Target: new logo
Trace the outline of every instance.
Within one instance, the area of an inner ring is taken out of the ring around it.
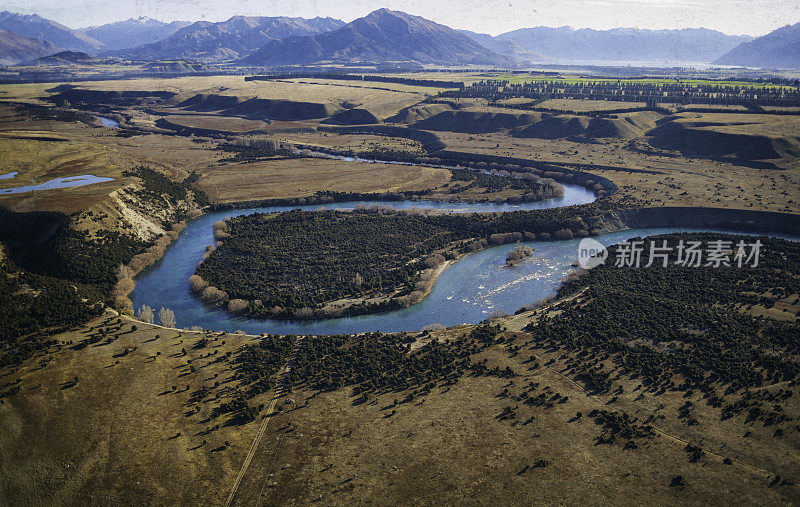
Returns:
[[[604,263],[608,257],[608,252],[605,246],[601,243],[591,238],[583,238],[578,245],[578,262],[581,267],[588,270],[598,266]]]

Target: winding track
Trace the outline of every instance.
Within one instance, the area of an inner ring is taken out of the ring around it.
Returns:
[[[282,397],[286,390],[288,378],[288,374],[299,350],[303,337],[299,336],[296,340],[290,356],[286,363],[280,372],[274,395],[251,446],[234,483],[225,503],[226,507],[230,507],[233,503],[242,480],[245,475],[252,460],[259,446],[271,418],[274,412],[278,399]]]

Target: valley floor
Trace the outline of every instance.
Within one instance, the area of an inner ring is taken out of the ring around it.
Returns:
[[[493,155],[546,164],[536,178],[588,178],[588,187],[616,191],[596,204],[564,211],[576,231],[589,236],[587,220],[629,208],[685,206],[782,213],[788,224],[800,214],[800,163],[796,152],[798,117],[717,113],[635,114],[622,134],[597,140],[582,134],[549,138],[512,135],[511,128],[492,127],[500,114],[529,114],[475,100],[458,106],[420,103],[437,89],[388,84],[386,94],[372,88],[342,89],[324,82],[243,83],[241,76],[170,79],[171,98],[142,104],[81,102],[81,111],[57,111],[48,107],[59,92],[54,84],[0,85],[0,175],[17,171],[15,178],[0,179],[0,189],[84,174],[113,178],[101,184],[0,196],[0,296],[5,304],[0,347],[0,504],[161,504],[244,505],[408,503],[428,504],[531,503],[775,504],[800,502],[800,459],[797,327],[800,297],[797,251],[782,242],[764,279],[691,272],[627,279],[610,270],[567,281],[568,291],[540,308],[478,324],[416,332],[328,337],[260,336],[161,327],[126,316],[134,275],[158,260],[184,224],[210,207],[270,199],[313,202],[320,193],[433,193],[435,198],[514,200],[524,197],[524,189],[484,178],[485,188],[434,165],[442,149],[460,156]],[[181,101],[221,93],[221,82],[236,100],[251,92],[259,97],[301,98],[331,114],[356,100],[395,131],[343,133],[326,128],[322,118],[286,120],[226,116],[225,109],[203,111]],[[307,158],[285,151],[233,150],[266,141],[351,154],[385,153],[414,160],[417,166],[396,166]],[[700,151],[702,136],[757,136],[769,150],[745,156],[726,141],[723,155]],[[77,83],[87,91],[164,90],[160,79]],[[102,128],[94,117],[102,112],[120,120],[121,129]],[[526,216],[541,232],[555,223],[543,214]],[[548,106],[590,110],[604,105],[564,101]],[[689,137],[657,138],[664,123]],[[474,170],[509,169],[474,159]],[[12,101],[48,105],[45,113]],[[174,122],[174,131],[156,126],[163,118]],[[330,254],[341,244],[316,245]],[[431,129],[412,128],[424,120]]]

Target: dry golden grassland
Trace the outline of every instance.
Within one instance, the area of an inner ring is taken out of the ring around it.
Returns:
[[[215,94],[248,98],[255,98],[327,104],[334,108],[343,107],[353,107],[366,108],[380,118],[388,117],[403,108],[418,102],[425,98],[426,94],[434,94],[438,89],[381,83],[372,83],[393,91],[378,90],[366,83],[353,83],[353,86],[334,86],[342,84],[352,84],[348,81],[317,80],[315,84],[304,84],[287,81],[244,81],[244,76],[209,76],[205,77],[186,77],[171,79],[144,79],[75,83],[78,86],[90,89],[119,91],[132,90],[159,91],[171,91],[179,94],[176,100],[183,100],[199,93]]]
[[[191,403],[192,393],[203,386],[228,382],[233,373],[226,362],[214,363],[212,359],[234,350],[251,339],[241,335],[213,335],[207,347],[196,349],[192,347],[204,334],[158,328],[135,322],[139,330],[131,333],[131,322],[125,318],[118,338],[108,344],[101,342],[76,351],[70,348],[101,328],[114,323],[118,318],[93,320],[88,326],[55,337],[73,344],[45,353],[28,362],[19,372],[0,371],[0,384],[17,384],[22,391],[0,403],[0,502],[4,504],[41,504],[45,503],[114,504],[221,504],[257,429],[256,424],[216,427],[220,420],[207,420],[211,405]]]
[[[800,117],[792,115],[746,114],[726,113],[680,113],[675,121],[680,124],[686,124],[697,128],[733,134],[739,134],[772,138],[795,137],[800,137]]]
[[[387,118],[403,108],[423,100],[426,96],[435,94],[439,89],[386,83],[355,82],[331,80],[314,80],[315,84],[286,81],[245,81],[243,76],[192,76],[173,78],[146,78],[100,81],[81,81],[69,83],[84,89],[113,91],[166,91],[178,94],[171,102],[176,103],[201,93],[240,97],[244,99],[255,98],[326,104],[334,108],[355,107],[367,109],[379,118]],[[21,99],[32,100],[58,93],[46,91],[56,87],[60,83],[0,85],[0,99],[16,100]],[[377,91],[376,86],[384,89]]]
[[[578,169],[610,178],[619,188],[618,196],[631,196],[655,206],[705,206],[789,212],[800,212],[800,161],[788,159],[781,161],[788,169],[757,169],[728,162],[685,157],[658,153],[649,154],[631,149],[630,140],[604,139],[594,143],[578,142],[562,139],[513,138],[504,133],[466,134],[447,132],[436,132],[450,150],[477,153],[486,153],[563,164],[580,164]],[[651,174],[636,171],[641,169],[657,173]],[[605,166],[594,168],[589,165]]]
[[[34,119],[17,113],[13,107],[0,105],[0,158],[3,162],[2,173],[18,171],[18,175],[12,179],[0,180],[0,189],[41,183],[54,178],[90,174],[97,176],[114,178],[113,181],[63,189],[28,192],[0,196],[0,205],[19,211],[59,211],[70,213],[87,209],[108,199],[108,194],[126,184],[130,181],[123,176],[123,171],[143,164],[157,167],[168,172],[176,179],[183,179],[194,169],[216,163],[224,154],[213,149],[217,144],[201,144],[184,137],[152,134],[125,138],[116,136],[117,130],[83,124]]]
[[[7,108],[0,106],[0,159],[2,163],[1,173],[19,172],[13,179],[0,180],[0,188],[8,188],[38,184],[57,178],[89,174],[102,177],[112,177],[114,181],[64,189],[45,190],[0,196],[0,205],[20,211],[52,210],[70,213],[90,207],[102,201],[110,192],[124,184],[123,170],[132,166],[130,160],[117,156],[114,150],[89,140],[96,128],[88,126],[69,125],[46,121],[34,121],[28,118],[17,116]],[[82,131],[81,135],[75,135],[73,131]]]
[[[426,155],[419,142],[403,138],[362,134],[340,134],[309,129],[301,130],[299,122],[295,122],[291,125],[282,121],[283,125],[275,125],[275,135],[281,141],[296,144],[318,146],[338,150],[369,151],[378,149],[395,150],[415,153],[422,157]]]
[[[0,100],[16,100],[34,103],[41,103],[40,98],[52,95],[48,90],[58,85],[51,83],[27,83],[25,84],[4,84],[0,85]]]
[[[609,178],[619,186],[621,196],[632,196],[655,205],[695,205],[796,212],[800,195],[800,165],[796,159],[787,158],[776,161],[786,170],[756,169],[729,162],[685,157],[660,150],[645,153],[640,139],[601,139],[594,143],[569,141],[565,139],[512,138],[504,132],[477,134],[437,132],[451,150],[496,154],[564,164],[580,164],[580,168]],[[79,152],[92,154],[86,161],[103,166],[91,174],[104,175],[111,167],[142,163],[159,166],[184,177],[192,170],[203,170],[215,165],[227,155],[213,149],[214,143],[197,143],[183,137],[157,134],[120,138],[112,130],[81,125],[52,122],[46,125],[5,115],[0,120],[0,136],[17,136],[16,131],[27,130],[25,137],[60,137],[69,139],[68,143],[27,139],[2,142],[12,162],[22,154],[33,151],[53,164],[76,163],[76,153],[66,157],[67,146],[85,142]],[[360,151],[385,148],[419,152],[419,144],[409,140],[363,135],[339,135],[315,131],[316,122],[284,122],[274,122],[266,128],[276,140]],[[735,115],[712,113],[685,113],[678,117],[677,123],[714,124],[692,128],[779,138],[791,137],[796,120],[791,117],[763,115]],[[34,209],[38,206],[74,211],[83,197],[56,202],[51,196],[29,195],[2,198],[16,208],[22,200],[28,201],[21,209]],[[354,185],[345,189],[348,172],[342,178],[327,172],[336,180],[335,188],[355,191],[366,186],[361,180],[353,179]],[[248,120],[204,115],[203,120],[213,121],[215,126],[232,126]],[[82,195],[93,191],[92,186],[63,191],[55,195]],[[372,182],[366,187],[379,188],[397,186],[394,179],[387,186]],[[320,181],[307,188],[333,188]],[[178,118],[187,122],[198,121],[194,114]],[[279,197],[273,189],[265,189],[264,195]],[[10,186],[19,182],[7,179],[1,185]],[[224,182],[218,178],[213,184],[218,189]],[[621,168],[620,169],[592,168],[591,165]],[[641,173],[640,168],[656,174]]]
[[[549,99],[540,103],[535,107],[584,112],[626,108],[643,107],[647,104],[643,102],[630,102],[616,101],[594,100],[562,99]],[[526,100],[530,102],[531,98]]]
[[[579,503],[590,497],[596,503],[768,503],[798,500],[797,485],[772,486],[775,475],[793,475],[797,437],[776,439],[771,428],[759,424],[743,426],[741,420],[720,421],[718,411],[705,404],[700,396],[679,392],[647,393],[633,380],[622,380],[618,393],[592,394],[566,376],[568,354],[558,350],[535,348],[517,354],[497,344],[474,359],[487,359],[489,367],[510,367],[521,375],[511,381],[487,377],[465,377],[453,386],[438,386],[428,395],[397,405],[392,394],[374,397],[362,405],[346,390],[324,393],[300,391],[290,395],[294,402],[274,418],[237,498],[244,503],[259,501],[269,504],[320,502],[339,504],[368,503]],[[638,441],[638,448],[623,448],[622,444],[597,444],[603,429],[588,415],[593,409],[627,413],[641,424],[654,417],[655,437]],[[533,383],[538,384],[534,394],[561,395],[552,407],[527,407],[512,398]],[[701,423],[688,427],[677,409],[688,401],[694,402],[693,416]],[[690,443],[703,449],[703,458],[692,463],[685,447]],[[507,322],[509,329],[520,329],[531,318],[528,314]],[[439,332],[435,339],[445,339],[467,328]],[[515,417],[506,420],[500,417],[506,407],[514,407]],[[675,476],[682,476],[685,486],[669,486]],[[512,344],[523,345],[526,337],[522,333]],[[531,353],[542,367],[531,368]],[[798,412],[796,403],[792,401],[791,414]]]
[[[185,114],[177,114],[164,117],[166,120],[179,125],[196,128],[235,132],[245,132],[259,130],[263,130],[269,125],[263,121],[240,118],[215,115]]]
[[[308,197],[320,191],[359,192],[390,192],[420,190],[439,187],[447,183],[451,177],[448,170],[434,168],[385,164],[355,163],[326,159],[279,159],[211,167],[200,171],[202,177],[197,186],[207,193],[213,202],[229,202],[290,197]]]
[[[225,399],[196,404],[189,398],[200,386],[227,385],[233,374],[227,363],[212,360],[255,339],[244,335],[214,334],[205,348],[192,348],[204,334],[159,328],[136,322],[138,330],[131,333],[131,321],[124,319],[117,339],[73,351],[70,346],[118,320],[116,316],[55,337],[72,344],[28,360],[18,372],[0,371],[1,384],[19,386],[20,392],[5,398],[0,406],[0,496],[4,503],[178,503],[221,504],[227,497],[261,423],[266,429],[234,498],[235,504],[276,504],[321,502],[340,505],[360,503],[577,503],[589,498],[598,503],[778,503],[798,501],[800,493],[796,484],[770,485],[777,475],[793,478],[797,433],[774,439],[771,428],[760,424],[743,425],[741,418],[719,421],[719,411],[705,404],[700,396],[674,391],[652,394],[627,377],[617,380],[622,390],[598,396],[564,375],[569,355],[561,350],[528,348],[526,335],[518,331],[532,318],[527,314],[504,321],[513,340],[491,346],[473,359],[519,373],[512,381],[490,376],[465,376],[453,385],[438,384],[429,393],[395,405],[396,393],[373,396],[359,404],[348,388],[322,393],[300,390],[280,398],[273,416],[231,427],[209,419],[210,408]],[[624,448],[621,442],[597,445],[605,430],[589,415],[592,410],[622,412],[654,426],[654,437],[636,439],[637,448]],[[530,406],[512,399],[535,383],[532,395],[561,396],[552,405]],[[414,349],[431,339],[444,340],[471,331],[469,325],[418,336]],[[688,401],[695,402],[692,415],[700,424],[688,426],[677,410]],[[688,442],[703,448],[702,458],[693,463],[685,448]],[[785,404],[788,415],[796,416],[799,409],[794,399]],[[272,393],[266,393],[252,402],[269,404]],[[514,418],[500,417],[507,406],[514,408]],[[684,486],[669,485],[680,474]],[[524,346],[518,354],[508,348],[513,345]]]
[[[93,174],[100,176],[118,177],[122,174],[106,149],[96,144],[70,140],[64,137],[54,136],[52,132],[44,131],[0,131],[0,148],[2,152],[3,172],[17,171],[18,175],[9,180],[0,180],[0,189],[40,183],[55,178],[85,174]]]

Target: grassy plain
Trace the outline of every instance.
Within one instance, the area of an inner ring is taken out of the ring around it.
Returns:
[[[242,133],[250,131],[261,130],[266,128],[268,124],[262,121],[242,118],[213,115],[189,114],[174,114],[166,117],[167,121],[180,125],[195,128],[207,129]]]
[[[466,378],[454,386],[438,387],[431,394],[393,409],[393,395],[379,396],[360,406],[346,390],[326,393],[299,392],[293,395],[297,409],[287,410],[276,416],[264,441],[263,452],[254,459],[252,481],[245,481],[239,497],[243,503],[256,500],[260,491],[266,504],[321,502],[339,504],[368,503],[540,503],[555,504],[580,503],[589,498],[598,503],[628,502],[665,504],[697,501],[719,503],[735,499],[744,503],[796,498],[796,487],[769,489],[775,471],[788,473],[758,448],[772,440],[770,430],[755,429],[748,442],[734,425],[711,426],[693,431],[676,418],[677,408],[687,400],[676,394],[638,397],[635,383],[624,383],[625,396],[593,396],[561,373],[566,368],[557,351],[532,350],[538,361],[549,366],[528,372],[528,351],[512,359],[502,345],[483,353],[491,366],[509,367],[523,374],[512,382],[495,378]],[[656,424],[656,436],[633,449],[624,449],[621,444],[596,445],[603,428],[587,415],[593,410],[623,410],[644,421],[653,413],[667,416]],[[518,408],[514,420],[499,419],[506,406],[523,407],[512,398],[532,382],[539,383],[538,391],[569,398],[551,408],[535,407]],[[686,442],[705,442],[706,459],[692,464],[685,450]],[[682,476],[685,487],[669,486],[675,476]],[[712,420],[714,412],[703,410],[702,420]],[[728,456],[736,457],[730,466],[722,462]],[[756,454],[742,461],[739,453]],[[784,457],[792,451],[782,448],[779,455]]]
[[[627,102],[617,101],[595,100],[559,99],[547,99],[536,105],[535,107],[547,108],[560,110],[577,111],[585,112],[624,108],[643,107],[647,104],[643,102]],[[501,100],[500,103],[513,108],[514,104],[523,104],[532,102],[532,99],[520,98]]]
[[[221,503],[226,499],[261,424],[266,429],[234,496],[234,504],[275,504],[321,502],[340,505],[358,503],[575,503],[590,498],[599,503],[638,502],[659,503],[779,503],[797,501],[800,493],[793,481],[797,432],[776,439],[770,426],[743,423],[741,418],[719,421],[719,411],[705,403],[702,396],[679,391],[653,392],[627,376],[617,377],[618,392],[591,392],[570,373],[574,355],[557,348],[529,344],[521,329],[533,316],[524,314],[505,321],[507,339],[484,350],[473,361],[487,360],[487,367],[510,368],[520,375],[510,380],[491,376],[465,376],[454,384],[441,384],[407,402],[395,403],[400,394],[380,394],[361,402],[347,388],[325,393],[303,389],[279,397],[275,412],[265,412],[253,422],[234,426],[208,416],[237,383],[228,362],[213,360],[255,339],[245,335],[213,334],[206,346],[193,347],[205,334],[159,328],[139,323],[135,332],[125,318],[117,339],[73,350],[73,346],[117,319],[92,321],[88,326],[54,337],[71,345],[53,349],[27,362],[18,372],[0,371],[5,389],[17,385],[20,391],[3,399],[0,408],[0,497],[6,503]],[[635,438],[636,447],[597,441],[610,430],[590,416],[593,410],[629,414],[635,425],[650,424],[654,429],[653,437]],[[431,340],[444,340],[471,332],[471,325],[415,336],[414,350]],[[212,388],[220,381],[219,399],[193,402],[192,395],[202,387]],[[517,396],[526,391],[554,401],[540,405],[522,404]],[[693,401],[692,415],[700,424],[687,425],[680,408]],[[694,462],[686,444],[698,445],[704,452]],[[792,417],[800,410],[794,398],[783,405]],[[538,313],[554,316],[561,310],[555,305]],[[253,402],[269,404],[270,391]],[[43,428],[59,428],[57,435]]]
[[[41,102],[40,98],[49,96],[51,93],[47,91],[57,85],[50,83],[27,83],[23,84],[4,84],[0,85],[0,99],[7,100],[21,100],[33,102]]]
[[[426,96],[435,94],[439,89],[388,83],[361,83],[331,80],[307,80],[303,83],[288,81],[245,81],[243,76],[224,76],[125,79],[102,81],[79,81],[69,83],[82,89],[112,91],[162,91],[176,93],[171,102],[176,103],[201,93],[240,97],[244,99],[257,98],[326,104],[334,108],[353,107],[365,108],[380,118],[391,116],[401,109],[423,100]],[[61,83],[0,85],[0,99],[15,100],[25,99],[29,101],[59,93],[51,90]]]
[[[18,175],[11,179],[0,180],[0,189],[41,183],[54,178],[87,174],[114,178],[114,181],[70,188],[11,194],[0,196],[0,205],[19,211],[58,211],[69,213],[86,210],[107,201],[110,193],[130,182],[122,172],[143,164],[157,167],[182,180],[194,169],[216,163],[224,155],[213,148],[217,145],[196,143],[185,137],[151,134],[124,138],[116,135],[117,130],[76,122],[66,122],[51,120],[39,120],[18,112],[14,107],[0,104],[0,157],[3,161],[3,173],[17,171]]]
[[[2,400],[0,407],[0,471],[0,502],[7,504],[76,503],[132,504],[149,503],[182,503],[221,504],[255,432],[255,425],[216,427],[220,420],[206,421],[211,407],[191,403],[192,394],[203,386],[229,382],[232,373],[228,365],[203,359],[209,354],[222,355],[249,340],[243,336],[214,336],[208,348],[192,348],[202,334],[168,330],[135,322],[139,329],[131,333],[131,322],[125,318],[117,339],[108,344],[100,342],[75,351],[72,347],[117,320],[96,319],[85,327],[57,336],[57,340],[71,344],[54,349],[31,360],[20,372],[2,371],[1,384],[19,386],[20,394]],[[189,360],[199,368],[190,367]]]
[[[213,167],[199,171],[202,177],[197,185],[216,202],[231,202],[264,199],[300,197],[311,196],[320,191],[359,192],[393,192],[431,189],[444,185],[450,180],[450,171],[435,168],[384,164],[356,163],[325,159],[279,159]]]
[[[452,150],[504,155],[574,166],[609,178],[619,186],[621,196],[630,196],[657,205],[704,205],[794,212],[800,199],[800,166],[796,157],[786,156],[772,160],[781,170],[748,167],[732,159],[708,159],[650,147],[644,134],[651,120],[633,118],[638,114],[661,116],[655,113],[631,114],[633,130],[641,122],[639,138],[604,138],[588,143],[565,138],[553,139],[510,137],[505,129],[484,134],[463,134],[443,131],[435,132]],[[193,169],[215,176],[214,194],[225,195],[219,162],[225,155],[214,149],[215,141],[193,142],[184,137],[158,134],[120,138],[109,130],[56,122],[40,125],[25,119],[3,117],[0,129],[5,137],[18,130],[39,130],[39,135],[29,131],[25,136],[61,136],[73,143],[91,143],[80,150],[91,155],[87,160],[102,166],[106,173],[109,167],[137,162],[155,165],[178,176],[186,176]],[[218,78],[137,79],[124,81],[90,82],[81,85],[98,89],[143,90],[170,90],[186,96],[196,93],[244,94],[298,100],[355,100],[398,107],[394,93],[409,95],[408,91],[390,92],[371,89],[281,82],[245,82],[235,75]],[[796,143],[797,120],[792,116],[707,113],[681,113],[673,118],[674,125],[685,129],[764,138],[782,153]],[[340,135],[317,131],[318,121],[276,121],[264,129],[276,140],[346,150],[364,151],[379,148],[399,149],[424,155],[418,143],[405,139],[362,135]],[[209,127],[247,128],[256,124],[240,118],[190,114],[180,109],[168,109],[164,112],[178,113],[167,117],[191,125]],[[347,177],[326,172],[334,187],[375,188],[398,186],[398,180],[392,180],[389,185],[366,184],[358,178],[349,183]],[[64,143],[24,140],[40,154],[66,150],[49,146]],[[158,117],[133,109],[126,112],[134,116],[133,123],[150,124]],[[24,209],[33,209],[41,204],[74,210],[76,205],[56,206],[53,199],[43,201],[36,196]],[[19,93],[27,88],[43,92],[41,85],[2,85]],[[508,112],[513,110],[483,106],[473,108],[475,113]],[[329,187],[324,178],[316,178],[309,188]],[[585,102],[584,107],[609,107],[605,101]],[[31,196],[3,198],[16,207],[18,202]],[[66,195],[87,192],[87,188],[62,192]],[[232,185],[244,189],[240,178],[232,180]],[[560,106],[574,108],[580,105],[561,101]],[[253,183],[242,193],[252,195]],[[268,189],[263,194],[276,195],[276,190]],[[102,162],[104,156],[114,158],[107,164]],[[48,158],[62,165],[57,155]],[[11,186],[13,181],[5,180],[0,185]],[[406,184],[414,186],[414,174]],[[230,199],[241,190],[231,190]],[[291,190],[295,195],[303,185]],[[267,169],[264,177],[272,177]]]
[[[792,212],[800,211],[800,164],[796,159],[786,158],[781,164],[788,166],[785,170],[757,169],[727,161],[685,157],[680,154],[653,150],[649,153],[640,149],[629,140],[607,139],[590,143],[564,139],[514,138],[501,132],[482,134],[462,134],[450,132],[436,132],[450,150],[524,158],[575,167],[611,179],[619,188],[618,196],[630,196],[647,203],[662,206],[705,206]]]

